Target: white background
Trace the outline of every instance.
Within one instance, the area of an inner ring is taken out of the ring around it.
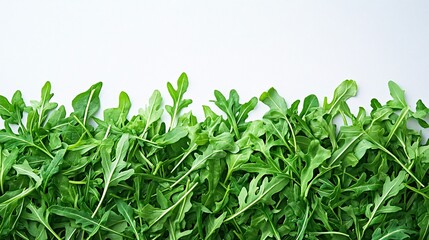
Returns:
[[[392,79],[405,89],[410,105],[414,108],[416,100],[421,98],[429,106],[429,1],[364,0],[354,1],[241,1],[222,0],[210,1],[80,1],[0,1],[0,94],[10,97],[16,89],[21,89],[26,100],[39,99],[40,89],[47,80],[51,81],[55,95],[53,100],[70,108],[73,97],[98,81],[104,81],[101,99],[103,108],[116,106],[119,92],[123,90],[129,94],[134,105],[133,114],[146,104],[153,90],[160,89],[167,104],[171,103],[165,87],[168,81],[175,82],[183,71],[189,75],[190,87],[186,97],[195,100],[190,108],[198,115],[202,114],[201,106],[214,99],[213,90],[218,89],[225,93],[235,87],[244,101],[259,94],[273,86],[290,102],[314,92],[318,97],[331,96],[335,87],[345,79],[355,79],[359,87],[359,96],[351,101],[352,109],[356,110],[356,106],[369,106],[370,98],[377,97],[382,103],[389,99],[387,82]]]

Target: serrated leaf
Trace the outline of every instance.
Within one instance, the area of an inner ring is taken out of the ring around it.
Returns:
[[[281,177],[273,177],[270,182],[267,177],[263,178],[260,186],[256,186],[262,175],[260,175],[252,180],[249,185],[249,188],[247,189],[243,187],[238,197],[239,204],[239,208],[225,220],[225,222],[229,221],[235,218],[240,215],[247,210],[262,201],[272,205],[273,202],[271,196],[280,191],[286,186],[287,182]]]
[[[366,215],[368,219],[368,220],[362,229],[362,235],[369,226],[373,223],[374,219],[377,215],[381,214],[380,210],[381,210],[387,200],[395,196],[404,188],[404,184],[403,183],[405,179],[406,176],[404,171],[400,171],[402,172],[399,172],[398,176],[392,180],[391,181],[389,177],[387,177],[385,182],[383,186],[383,190],[381,195],[376,195],[374,199],[373,209],[367,208],[367,210]]]
[[[119,127],[121,127],[124,125],[131,107],[131,102],[129,97],[126,93],[122,91],[119,96],[119,104],[117,108],[112,108],[104,110],[104,119],[106,123],[115,125]]]
[[[106,212],[101,219],[98,219],[90,216],[87,212],[80,210],[68,207],[54,205],[49,208],[50,213],[67,218],[73,220],[79,227],[93,235],[95,233],[100,229],[116,234],[114,235],[124,236],[123,234],[112,229],[106,226],[103,222],[107,220],[109,212]]]
[[[172,97],[173,101],[173,105],[168,105],[165,107],[167,112],[168,112],[171,117],[170,128],[171,129],[173,128],[182,109],[186,108],[186,107],[192,103],[192,100],[188,99],[183,99],[183,97],[188,88],[189,83],[187,75],[184,73],[182,73],[177,82],[177,89],[174,88],[172,84],[168,81],[167,87],[171,97]]]
[[[138,231],[137,230],[136,223],[133,216],[133,208],[125,203],[123,200],[117,200],[116,203],[116,205],[120,214],[123,216],[131,228],[137,240],[140,240],[140,235]]]
[[[149,100],[149,102],[145,109],[141,109],[139,110],[139,114],[143,117],[144,125],[144,129],[142,133],[143,134],[147,133],[146,132],[153,123],[161,119],[163,113],[163,109],[161,107],[162,102],[162,98],[160,92],[156,89],[152,94]]]
[[[208,218],[206,233],[205,238],[207,240],[213,235],[216,234],[216,230],[220,228],[225,218],[227,213],[225,212],[220,215],[220,216],[216,218],[212,215],[209,215]]]
[[[2,195],[5,191],[4,186],[6,179],[7,174],[14,164],[18,156],[18,150],[19,149],[15,148],[10,152],[5,149],[4,151],[0,145],[0,188]]]
[[[19,175],[23,175],[27,176],[31,178],[35,181],[36,185],[36,188],[42,184],[42,178],[33,171],[33,170],[26,159],[22,164],[17,164],[13,165],[13,167],[17,173]]]
[[[306,165],[305,166],[302,170],[300,179],[301,181],[301,195],[302,197],[306,197],[307,190],[310,186],[309,187],[309,183],[313,177],[313,171],[319,167],[323,162],[331,156],[331,152],[320,145],[319,141],[315,140],[314,140],[310,143],[307,154],[306,153],[303,157],[303,161],[304,159]]]
[[[344,102],[348,99],[355,96],[357,93],[357,85],[355,81],[351,80],[345,80],[335,89],[333,98],[331,102],[329,103],[328,104],[326,98],[324,104],[324,109],[328,111],[328,113],[333,115],[334,116],[337,114],[342,102]]]

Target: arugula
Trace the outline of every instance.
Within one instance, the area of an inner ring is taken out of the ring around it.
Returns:
[[[172,82],[166,85],[173,104],[164,106],[160,91],[155,90],[144,107],[135,116],[130,116],[131,98],[124,92],[120,92],[118,106],[104,109],[99,119],[101,82],[93,85],[72,100],[73,112],[67,113],[64,106],[54,103],[51,82],[42,86],[40,99],[27,104],[19,90],[9,99],[0,95],[0,115],[5,126],[0,129],[0,239],[204,239],[208,240],[233,239],[425,239],[429,237],[429,143],[424,136],[427,130],[429,109],[420,99],[413,109],[407,102],[405,91],[392,81],[387,84],[391,99],[384,103],[372,98],[369,108],[360,107],[356,114],[351,111],[346,102],[357,94],[357,83],[352,80],[343,81],[334,91],[334,95],[322,102],[313,94],[289,104],[273,87],[241,104],[237,90],[230,90],[228,97],[216,89],[212,106],[203,106],[204,118],[200,120],[190,112],[183,112],[193,101],[184,97],[189,85],[187,75],[183,72],[174,88]],[[265,104],[269,108],[262,118],[249,121],[248,116],[259,104]],[[164,111],[170,118],[165,123]]]

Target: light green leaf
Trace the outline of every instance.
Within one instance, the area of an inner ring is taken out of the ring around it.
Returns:
[[[333,98],[331,102],[327,104],[327,100],[325,97],[324,105],[324,109],[327,110],[328,114],[330,114],[334,116],[337,114],[342,102],[344,102],[350,98],[356,96],[357,92],[357,85],[355,81],[351,80],[345,80],[335,89]]]
[[[394,109],[401,109],[406,108],[408,107],[407,103],[405,99],[404,90],[402,90],[399,86],[399,85],[392,81],[390,81],[389,80],[388,85],[390,92],[391,97],[392,95],[393,100],[388,101],[387,104],[390,107]]]
[[[271,197],[276,193],[282,190],[286,185],[288,181],[281,177],[273,177],[270,182],[266,176],[259,187],[257,184],[263,175],[258,175],[258,177],[252,179],[249,185],[248,189],[244,187],[242,188],[240,193],[238,197],[239,208],[234,211],[234,213],[229,216],[224,222],[230,221],[257,204],[261,202],[265,202],[267,204],[272,204],[274,203]]]
[[[122,127],[127,119],[128,114],[131,107],[131,102],[129,97],[126,93],[122,91],[119,96],[119,106],[116,108],[112,108],[104,110],[104,119],[106,123],[112,124],[118,126],[118,127]]]
[[[33,171],[33,170],[26,159],[22,164],[17,164],[13,165],[13,167],[19,176],[20,175],[25,175],[33,179],[34,180],[36,184],[36,188],[42,184],[42,178]]]
[[[177,82],[177,89],[174,89],[173,85],[169,82],[167,83],[167,87],[171,97],[172,97],[173,101],[173,105],[166,105],[166,110],[169,114],[171,116],[170,129],[172,129],[175,125],[179,115],[181,111],[182,110],[192,103],[192,100],[188,99],[183,99],[184,93],[187,91],[189,83],[188,82],[188,78],[186,74],[182,73]]]
[[[143,117],[144,125],[144,129],[142,133],[143,134],[145,134],[151,125],[162,118],[163,110],[161,107],[162,102],[162,98],[160,92],[156,89],[151,96],[149,100],[149,102],[145,109],[141,109],[139,110],[139,114]]]

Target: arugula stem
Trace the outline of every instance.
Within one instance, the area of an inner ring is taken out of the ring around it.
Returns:
[[[193,144],[189,150],[187,151],[186,152],[176,165],[175,165],[171,171],[172,174],[179,166],[189,155],[190,154],[195,150],[197,149],[198,145],[194,143]]]
[[[83,123],[84,127],[85,126],[88,114],[90,104],[92,100],[93,95],[96,89],[92,89],[90,93],[90,95],[88,99],[84,114]]]
[[[421,187],[425,187],[426,186],[422,183],[420,181],[417,177],[415,177],[413,173],[397,158],[394,154],[389,151],[383,146],[378,142],[373,139],[372,137],[367,134],[367,136],[371,141],[373,143],[380,149],[384,152],[391,156],[394,160],[396,162],[414,179]]]
[[[103,140],[107,139],[107,138],[109,135],[111,127],[111,124],[109,124],[105,134],[103,138]]]
[[[389,143],[396,131],[399,127],[400,125],[407,115],[409,111],[410,110],[408,106],[407,107],[403,109],[399,117],[395,123],[392,130],[390,131],[386,141],[385,146]]]
[[[35,144],[32,144],[32,146],[33,146],[40,150],[51,158],[53,159],[54,157],[50,152],[43,148]]]
[[[130,139],[137,139],[152,145],[153,147],[158,148],[162,148],[160,145],[159,147],[157,143],[146,139],[138,136],[130,136]]]
[[[294,145],[294,153],[297,154],[297,146],[295,134],[294,130],[290,122],[286,116],[284,116],[284,118],[286,121],[288,125],[291,132],[292,137]]]
[[[85,133],[87,133],[90,138],[94,138],[93,137],[92,135],[86,127],[84,123],[83,123],[78,119],[76,115],[73,115],[73,116],[78,123],[85,131]]]

